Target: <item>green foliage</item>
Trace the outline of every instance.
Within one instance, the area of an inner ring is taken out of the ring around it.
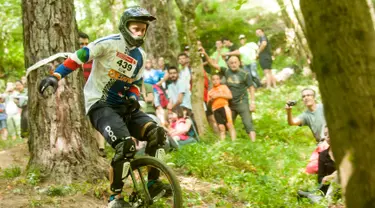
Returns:
[[[13,166],[9,168],[5,168],[3,171],[3,176],[1,177],[8,179],[12,179],[20,176],[21,174],[21,168],[17,166]]]
[[[0,150],[8,149],[13,147],[24,142],[25,142],[25,140],[21,138],[17,138],[16,140],[9,139],[5,140],[0,140]],[[1,94],[1,90],[0,92]]]
[[[257,90],[257,110],[253,115],[258,140],[253,144],[243,128],[242,121],[238,117],[235,124],[238,135],[238,140],[234,142],[214,142],[200,143],[183,147],[182,149],[172,154],[171,162],[183,170],[183,174],[194,176],[220,186],[212,190],[215,206],[225,207],[231,199],[233,203],[239,203],[243,206],[254,207],[320,207],[320,205],[313,206],[307,201],[297,202],[296,193],[298,189],[307,189],[316,187],[316,175],[308,175],[304,173],[304,169],[315,146],[315,141],[308,127],[291,127],[286,124],[285,101],[290,100],[298,100],[298,104],[292,112],[295,116],[303,111],[304,107],[300,101],[300,90],[307,86],[316,84],[311,79],[297,76],[292,78],[285,84],[273,91]],[[206,201],[210,199],[192,194],[188,195],[194,199],[189,199],[190,203],[200,204],[199,199]],[[280,63],[290,62],[283,59]]]
[[[23,51],[23,46],[22,21],[21,19],[22,15],[21,6],[21,1],[17,0],[16,2],[7,0],[0,0],[0,7],[2,8],[0,12],[0,19],[1,23],[0,28],[0,50],[2,55],[0,55],[0,79],[8,79],[13,81],[19,78],[25,74]],[[4,89],[2,85],[0,85],[0,89]]]
[[[70,186],[62,185],[58,185],[56,186],[50,186],[47,191],[46,194],[49,196],[65,196],[71,194],[75,193],[74,192],[74,188],[73,190]]]
[[[40,183],[41,177],[41,172],[39,168],[33,167],[32,169],[31,167],[28,171],[26,178],[27,183],[33,186],[34,186]]]

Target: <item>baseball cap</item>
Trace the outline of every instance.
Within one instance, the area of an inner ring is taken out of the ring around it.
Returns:
[[[242,33],[239,37],[239,39],[243,39],[247,37],[243,34]]]

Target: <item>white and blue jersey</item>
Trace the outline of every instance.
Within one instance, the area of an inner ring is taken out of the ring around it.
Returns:
[[[145,52],[140,48],[135,47],[131,48],[127,46],[122,34],[115,34],[99,39],[91,43],[87,46],[77,51],[55,70],[56,75],[63,77],[77,68],[82,64],[93,60],[92,70],[84,88],[85,106],[87,114],[93,104],[100,100],[101,100],[109,104],[118,105],[124,103],[124,98],[134,96],[138,98],[139,94],[139,86],[141,85],[143,72],[144,68]]]

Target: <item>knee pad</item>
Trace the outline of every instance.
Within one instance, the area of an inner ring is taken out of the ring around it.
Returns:
[[[125,137],[127,138],[122,138],[115,146],[114,144],[115,154],[112,160],[112,163],[116,163],[118,161],[122,160],[126,158],[131,158],[135,155],[136,151],[136,147],[134,142],[132,138],[130,137]]]
[[[165,143],[166,138],[167,134],[165,130],[161,127],[154,124],[149,126],[150,130],[148,131],[146,131],[146,139],[148,143],[147,147],[148,146],[150,147],[157,146],[163,146]]]

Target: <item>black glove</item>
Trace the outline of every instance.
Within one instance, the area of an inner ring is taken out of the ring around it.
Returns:
[[[42,80],[39,85],[39,93],[43,95],[44,91],[50,86],[52,86],[54,88],[54,92],[55,92],[58,86],[58,79],[54,76],[51,75],[47,77]]]
[[[135,99],[137,98],[130,97],[128,100],[128,109],[132,112],[140,109],[140,106],[139,102]]]

